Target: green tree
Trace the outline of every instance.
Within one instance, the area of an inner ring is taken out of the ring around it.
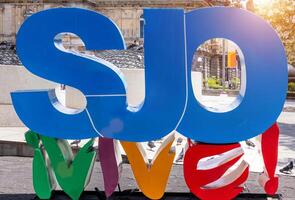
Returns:
[[[288,62],[294,66],[295,66],[295,0],[263,0],[254,0],[254,12],[262,17],[270,23],[278,33],[285,47],[288,58]]]

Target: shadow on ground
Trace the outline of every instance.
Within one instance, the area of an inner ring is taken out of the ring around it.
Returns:
[[[139,192],[129,193],[131,192],[116,192],[109,198],[107,199],[112,200],[147,200],[147,198],[143,196],[143,194]],[[0,199],[11,200],[38,200],[40,199],[34,195],[36,194],[0,194]],[[166,193],[164,197],[161,199],[170,200],[196,200],[199,199],[195,197],[190,193]],[[103,192],[83,192],[85,193],[81,196],[80,200],[104,200],[106,199]],[[241,194],[235,199],[238,200],[264,200],[269,199],[270,196],[267,196],[263,194]],[[56,200],[70,200],[70,198],[66,196],[63,192],[55,192],[55,193],[51,199]],[[279,194],[275,196],[272,196],[272,199],[282,199]]]

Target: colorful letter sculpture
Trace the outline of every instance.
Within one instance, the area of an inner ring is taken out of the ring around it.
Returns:
[[[175,155],[173,144],[175,131],[199,143],[190,146],[184,156],[184,174],[185,180],[192,193],[204,200],[226,200],[234,198],[243,190],[242,186],[248,177],[249,167],[242,157],[243,153],[239,142],[259,135],[264,132],[261,137],[261,151],[265,166],[264,172],[259,179],[267,194],[274,194],[278,187],[278,179],[275,175],[277,159],[279,130],[276,121],[283,107],[287,89],[287,61],[283,45],[275,31],[261,18],[243,9],[220,7],[193,10],[187,13],[182,9],[144,9],[145,26],[144,26],[145,100],[135,108],[128,105],[126,94],[128,88],[123,74],[115,65],[100,58],[65,49],[61,42],[62,33],[71,33],[77,35],[84,43],[87,50],[125,49],[125,41],[118,27],[108,18],[101,14],[88,10],[76,8],[56,8],[39,12],[29,17],[20,28],[16,38],[18,56],[26,69],[38,76],[54,82],[71,86],[81,91],[86,96],[87,106],[83,110],[67,108],[58,101],[54,89],[46,90],[16,91],[11,93],[13,104],[18,116],[31,131],[26,133],[27,143],[33,147],[35,154],[33,162],[33,181],[36,194],[43,199],[49,199],[56,183],[74,200],[79,198],[89,180],[96,154],[93,150],[94,137],[99,137],[99,157],[102,169],[106,196],[110,196],[118,185],[121,169],[121,157],[118,147],[119,140],[128,156],[134,176],[141,191],[150,199],[160,199],[164,194]],[[227,38],[238,44],[242,52],[239,52],[243,75],[241,79],[242,85],[238,98],[228,107],[230,111],[220,110],[202,106],[195,97],[191,82],[191,71],[193,56],[197,48],[203,43],[211,38]],[[167,136],[152,162],[148,161],[139,142],[160,139]],[[89,138],[89,142],[81,148],[75,157],[66,139],[84,139]]]
[[[12,101],[18,116],[30,129],[43,135],[65,139],[76,139],[98,137],[106,137],[124,141],[141,142],[159,139],[175,130],[187,137],[200,142],[219,144],[240,142],[260,134],[276,121],[283,107],[287,89],[287,62],[283,46],[276,32],[261,18],[247,11],[240,9],[220,7],[193,10],[187,13],[180,9],[144,9],[145,24],[144,28],[145,97],[144,101],[136,107],[129,106],[126,99],[127,85],[123,75],[117,67],[101,59],[87,56],[60,48],[56,41],[56,37],[63,33],[68,32],[78,35],[84,43],[87,50],[119,49],[125,49],[124,40],[118,28],[111,20],[100,14],[92,11],[75,8],[59,8],[42,11],[29,17],[20,28],[17,37],[17,52],[21,61],[28,70],[40,77],[77,88],[84,94],[87,100],[87,107],[83,110],[75,110],[66,108],[59,103],[53,90],[16,91],[12,93]],[[235,42],[243,50],[242,67],[245,75],[242,79],[242,86],[239,98],[229,107],[234,109],[229,112],[218,110],[213,111],[200,105],[194,95],[191,82],[191,74],[192,59],[197,47],[211,38],[228,38]],[[262,75],[270,78],[261,79]],[[258,27],[253,29],[247,27]]]
[[[106,197],[110,197],[115,190],[118,185],[121,172],[122,172],[122,158],[120,150],[118,141],[112,139],[104,138],[99,138],[98,153],[102,171],[103,176],[105,193]]]
[[[50,176],[52,170],[53,171],[58,184],[69,197],[74,200],[78,200],[85,187],[88,183],[95,159],[96,154],[93,150],[93,144],[94,140],[91,140],[81,148],[75,157],[74,157],[71,149],[67,141],[51,138],[44,136],[38,135],[35,133],[30,131],[26,133],[26,138],[29,144],[31,144],[35,148],[35,152],[37,152],[36,157],[33,162],[33,177],[34,187],[38,196],[42,199],[49,199],[51,195],[51,190],[55,187],[52,185],[52,181],[54,182],[53,176]],[[39,145],[40,139],[44,147],[43,152]],[[46,158],[42,157],[44,155],[48,156],[48,162],[45,162]],[[46,167],[49,171],[45,172]]]
[[[141,190],[148,198],[153,199],[160,199],[164,195],[166,187],[172,166],[175,155],[175,153],[171,147],[174,140],[174,134],[169,135],[158,150],[155,156],[151,162],[149,162],[142,147],[140,143],[128,142],[120,141],[126,153],[132,168],[133,173],[138,185]]]
[[[277,123],[276,123],[272,126],[260,136],[262,157],[264,162],[264,172],[260,175],[259,180],[259,182],[264,189],[266,193],[272,195],[276,193],[278,188],[279,182],[278,178],[275,174],[276,167],[277,163],[278,155],[279,132],[279,127]]]
[[[189,147],[185,155],[184,162],[184,174],[185,180],[192,193],[194,193],[198,197],[203,200],[213,200],[217,198],[221,200],[227,200],[232,199],[236,196],[243,191],[243,187],[240,186],[246,181],[248,176],[249,170],[248,164],[243,160],[236,169],[230,172],[226,173],[228,169],[240,160],[243,155],[243,151],[241,148],[240,144],[220,145],[197,144]],[[217,158],[213,158],[209,159],[210,156],[218,156]],[[206,168],[201,168],[202,162]],[[206,158],[209,160],[205,161],[200,161]]]
[[[185,180],[192,193],[198,197],[205,200],[213,200],[217,198],[223,200],[227,200],[232,199],[242,192],[243,188],[243,184],[247,179],[249,171],[249,166],[243,159],[244,153],[239,143],[218,145],[198,143],[192,144],[189,139],[189,147],[185,154],[184,161],[184,174]],[[94,163],[95,153],[92,148],[93,140],[90,140],[77,154],[74,159],[69,144],[64,140],[50,138],[28,131],[26,134],[26,142],[35,149],[35,153],[33,163],[33,182],[35,191],[39,198],[44,199],[49,199],[53,191],[58,183],[65,192],[73,199],[78,199],[85,187],[88,183]],[[174,147],[172,147],[174,139],[174,134],[171,134],[164,140],[152,161],[149,161],[141,144],[139,143],[120,141],[127,155],[137,183],[144,195],[151,199],[160,199],[164,194],[168,179],[175,155]],[[261,140],[261,151],[265,166],[265,172],[259,176],[259,182],[264,189],[266,193],[272,195],[276,193],[278,186],[278,178],[275,174],[277,159],[279,128],[276,123],[260,136]],[[99,138],[99,154],[103,175],[106,196],[110,197],[117,187],[122,169],[122,159],[118,141],[111,139]]]

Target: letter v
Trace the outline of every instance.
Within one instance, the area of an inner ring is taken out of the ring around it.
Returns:
[[[171,151],[171,147],[174,140],[174,134],[167,137],[161,146],[157,151],[155,156],[151,162],[149,162],[142,146],[140,143],[129,142],[125,142],[121,141],[121,143],[126,153],[130,163],[135,178],[140,189],[144,194],[146,196],[151,199],[160,199],[164,194],[168,179],[172,166],[175,155],[175,151]]]
[[[77,153],[74,157],[71,148],[69,144],[66,140],[57,139],[39,135],[45,150],[48,156],[50,161],[50,165],[54,172],[57,181],[59,185],[68,196],[73,200],[79,200],[80,196],[89,182],[91,173],[94,165],[96,153],[93,148],[94,139],[89,140]]]
[[[72,150],[68,142],[64,140],[52,138],[40,135],[32,131],[28,131],[25,135],[27,143],[35,149],[35,153],[33,163],[33,181],[35,192],[40,199],[51,199],[52,191],[55,187],[56,183],[58,183],[65,193],[73,200],[78,200],[90,180],[90,176],[94,165],[96,153],[93,148],[94,139],[89,140],[77,153],[74,158]],[[53,177],[52,171],[55,175]]]

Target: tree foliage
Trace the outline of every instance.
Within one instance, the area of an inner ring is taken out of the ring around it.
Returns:
[[[254,12],[261,16],[271,24],[278,33],[285,47],[286,52],[288,57],[288,62],[294,66],[295,66],[295,0],[269,0],[264,2],[260,4],[256,3],[256,5],[254,0],[254,4],[255,8]],[[263,0],[255,0],[261,3]]]

